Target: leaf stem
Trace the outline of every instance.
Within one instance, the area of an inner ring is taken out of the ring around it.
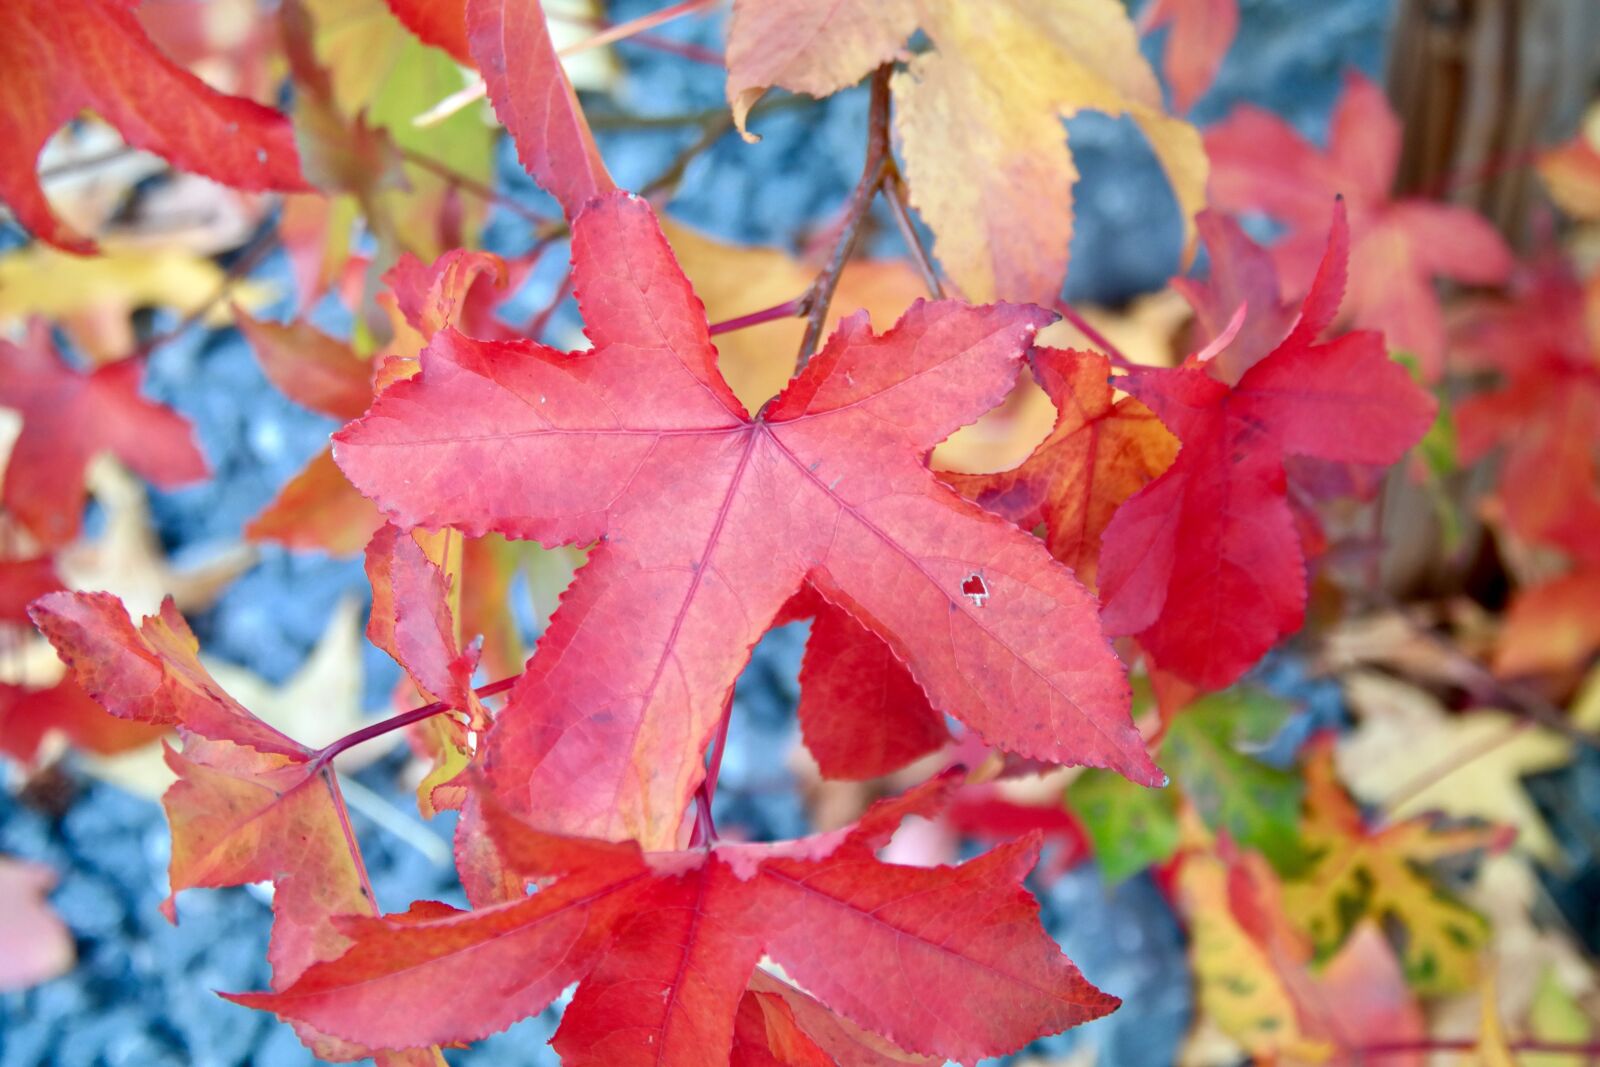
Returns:
[[[946,295],[929,252],[924,246],[910,214],[908,193],[904,179],[897,166],[892,166],[882,185],[883,194],[914,262],[932,298],[938,300],[944,299]]]
[[[744,329],[772,321],[799,316],[807,313],[807,294],[797,297],[783,303],[710,325],[708,331],[713,336],[723,333]]]
[[[1063,299],[1058,299],[1055,303],[1055,309],[1072,325],[1116,365],[1125,369],[1133,369],[1136,365],[1114,344],[1089,322],[1069,303]]]
[[[718,728],[710,754],[705,777],[695,795],[696,821],[689,847],[707,846],[717,841],[717,833],[712,814],[712,802],[715,792],[727,739],[733,702],[733,694],[731,689],[726,696]]]
[[[319,769],[347,750],[364,742],[454,709],[450,702],[437,701],[401,713],[379,722],[368,725],[339,738],[315,753],[312,765]],[[480,697],[492,696],[510,689],[521,676],[515,675],[489,683],[473,690]]]
[[[890,143],[890,78],[893,68],[892,64],[884,64],[872,75],[866,157],[861,178],[851,194],[831,256],[807,294],[807,326],[796,361],[796,373],[803,369],[818,346],[836,288],[845,266],[859,238],[863,222],[876,195],[894,166]]]

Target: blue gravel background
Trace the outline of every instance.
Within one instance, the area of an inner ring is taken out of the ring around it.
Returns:
[[[44,861],[62,874],[52,902],[74,930],[81,962],[70,975],[26,992],[0,995],[0,1067],[294,1067],[313,1062],[285,1025],[212,996],[211,991],[264,988],[269,900],[254,889],[189,892],[180,901],[181,925],[169,927],[156,910],[166,891],[167,833],[157,806],[71,773],[59,787],[75,794],[59,816],[51,804],[0,800],[0,851]],[[237,540],[242,526],[323,443],[332,423],[293,404],[269,387],[237,332],[191,333],[155,352],[148,391],[191,417],[218,477],[205,485],[153,498],[155,519],[164,544],[180,560]],[[1040,1043],[1035,1052],[1061,1053],[1091,1042],[1104,1063],[1157,1067],[1171,1062],[1191,1015],[1190,992],[1177,925],[1148,880],[1135,879],[1109,892],[1088,865],[1039,890],[1045,923],[1091,979],[1126,1000],[1123,1009],[1106,1020]],[[865,109],[859,89],[812,106],[782,110],[759,120],[759,146],[728,135],[690,166],[672,214],[732,240],[785,244],[832,215],[858,176]],[[1242,101],[1271,106],[1319,138],[1346,66],[1378,74],[1390,6],[1380,0],[1243,0],[1243,30],[1215,89],[1195,113],[1203,123]],[[1081,172],[1070,298],[1114,302],[1160,286],[1178,264],[1176,209],[1147,148],[1126,124],[1089,115],[1068,124]],[[366,590],[359,563],[265,548],[258,564],[194,622],[206,650],[280,682],[298,668],[341,596]],[[761,837],[793,836],[807,830],[805,811],[778,757],[794,739],[795,674],[805,634],[793,626],[764,640],[739,687],[717,811],[718,821]],[[624,44],[620,106],[635,113],[672,114],[716,107],[723,101],[719,71]],[[391,911],[421,897],[452,898],[453,875],[356,816],[380,903]],[[673,129],[601,136],[603,150],[620,183],[636,187],[661,172],[696,132]],[[549,1011],[467,1051],[449,1053],[452,1064],[505,1067],[555,1063],[545,1044],[557,1020]],[[1341,717],[1338,690],[1303,678],[1291,657],[1278,657],[1262,669],[1262,680],[1308,706],[1303,723],[1336,723]],[[391,760],[364,769],[358,779],[405,811],[415,811]],[[531,239],[517,216],[501,212],[488,225],[490,247],[516,254]],[[368,650],[368,705],[380,710],[397,674],[385,656]],[[504,187],[533,204],[544,203],[505,145],[500,166]],[[673,25],[665,33],[720,48],[721,25],[703,19]],[[550,280],[536,277],[507,317],[547,299]],[[618,0],[611,14],[623,20],[660,6],[659,0]],[[1594,894],[1573,886],[1567,896],[1595,927]],[[1544,786],[1552,798],[1577,787],[1557,774]],[[885,225],[880,252],[893,251],[892,227]],[[283,263],[269,261],[260,273],[282,277]],[[426,830],[448,839],[448,817]]]

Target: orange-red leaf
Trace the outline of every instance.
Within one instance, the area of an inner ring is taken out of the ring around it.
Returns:
[[[91,109],[118,129],[130,144],[165,157],[176,166],[241,189],[299,191],[307,188],[299,168],[290,124],[281,113],[249,100],[220,93],[166,58],[149,38],[127,0],[13,0],[6,12],[6,29],[0,36],[0,141],[7,145],[0,167],[0,197],[35,236],[72,252],[92,252],[95,244],[55,218],[36,174],[37,157],[52,134],[80,111]]]
[[[1036,348],[1032,362],[1037,379],[1056,405],[1059,414],[1051,433],[1018,468],[993,474],[944,474],[940,476],[968,498],[1028,529],[1045,524],[1047,548],[1085,583],[1095,583],[1102,536],[1118,506],[1170,466],[1178,450],[1178,441],[1143,403],[1132,397],[1115,400],[1109,360],[1097,353]]]
[[[1167,28],[1163,59],[1163,66],[1171,91],[1174,109],[1180,113],[1189,111],[1211,85],[1238,30],[1239,13],[1237,0],[1153,0],[1140,14],[1141,29]]]

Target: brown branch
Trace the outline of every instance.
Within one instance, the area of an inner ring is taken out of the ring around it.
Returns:
[[[1420,1039],[1404,1041],[1380,1042],[1354,1047],[1348,1050],[1358,1058],[1393,1056],[1432,1052],[1471,1052],[1480,1048],[1481,1042],[1475,1038],[1456,1039]],[[1512,1051],[1593,1056],[1600,1053],[1600,1042],[1559,1042],[1528,1038],[1509,1041],[1506,1046]]]
[[[533,211],[509,195],[502,193],[486,183],[457,171],[446,164],[416,151],[397,144],[395,148],[403,160],[486,202],[502,206],[534,225],[539,237],[547,236],[563,226],[561,222]]]
[[[1600,752],[1600,737],[1573,724],[1566,712],[1537,693],[1517,683],[1500,679],[1470,655],[1414,617],[1408,608],[1380,590],[1376,598],[1379,603],[1393,611],[1421,638],[1436,647],[1470,683],[1475,698],[1504,708],[1591,750]]]
[[[872,76],[866,157],[861,178],[851,195],[832,254],[805,297],[807,325],[796,361],[796,372],[803,369],[819,343],[835,291],[845,266],[859,238],[862,224],[876,195],[894,165],[890,145],[890,78],[893,64],[883,64]]]

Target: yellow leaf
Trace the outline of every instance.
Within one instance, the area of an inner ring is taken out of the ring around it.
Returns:
[[[1480,1067],[1516,1067],[1517,1059],[1510,1047],[1499,1013],[1494,972],[1490,971],[1484,975],[1481,985],[1481,1024],[1477,1056]]]
[[[1429,691],[1379,672],[1359,671],[1344,675],[1346,694],[1359,722],[1357,729],[1339,743],[1335,757],[1342,777],[1361,800],[1382,806],[1391,819],[1402,819],[1440,810],[1453,817],[1475,817],[1516,828],[1518,846],[1540,859],[1552,859],[1555,847],[1548,828],[1519,781],[1523,775],[1563,765],[1571,756],[1570,742],[1498,710],[1478,709],[1464,715],[1450,715]]]
[[[1288,984],[1308,953],[1258,937],[1263,928],[1282,930],[1284,923],[1277,888],[1255,857],[1240,857],[1236,874],[1251,886],[1251,904],[1257,907],[1254,932],[1239,920],[1230,891],[1230,864],[1218,851],[1192,811],[1183,814],[1183,835],[1187,846],[1177,876],[1178,901],[1190,927],[1190,951],[1202,1016],[1257,1059],[1287,1056],[1310,1063],[1326,1060],[1330,1048],[1303,1032],[1294,992]]]
[[[1441,994],[1472,987],[1489,931],[1483,918],[1434,884],[1424,867],[1445,858],[1503,846],[1505,836],[1494,828],[1444,827],[1435,816],[1421,816],[1370,830],[1359,809],[1336,779],[1331,753],[1324,747],[1315,750],[1305,763],[1307,814],[1301,837],[1315,859],[1304,876],[1284,886],[1286,912],[1312,938],[1320,955],[1330,955],[1345,942],[1356,922],[1368,916],[1401,931],[1402,962],[1409,982],[1422,994]]]
[[[210,260],[181,248],[120,245],[102,241],[100,255],[88,258],[68,254],[38,242],[0,257],[0,325],[36,315],[62,321],[72,338],[94,361],[103,362],[129,353],[136,346],[130,315],[140,308],[164,308],[185,316],[216,302],[206,322],[213,324],[224,323],[230,318],[227,302],[214,300],[228,279],[224,271]],[[230,289],[230,300],[251,309],[273,298],[273,288],[260,283],[239,282]]]
[[[1056,298],[1065,275],[1072,232],[1072,186],[1078,176],[1060,120],[1087,110],[1128,117],[1141,127],[1170,180],[1185,221],[1185,245],[1193,240],[1192,216],[1204,206],[1207,163],[1198,131],[1163,112],[1158,81],[1139,51],[1137,35],[1124,6],[1116,0],[996,0],[982,5],[941,0],[926,4],[922,25],[936,45],[894,78],[897,119],[913,201],[935,233],[938,258],[970,300],[1017,299],[1049,304]]]

